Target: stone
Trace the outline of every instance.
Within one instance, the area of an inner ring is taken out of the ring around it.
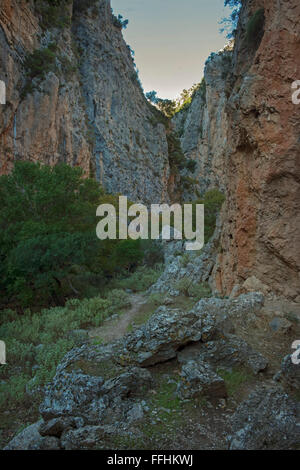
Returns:
[[[193,398],[198,396],[205,395],[211,398],[223,398],[228,397],[224,380],[213,371],[209,364],[201,363],[194,361],[190,361],[183,365],[181,372],[182,380],[179,385],[178,392],[179,396],[184,399]]]
[[[290,321],[284,318],[282,318],[274,317],[269,324],[272,331],[277,332],[283,334],[287,334],[291,329],[293,325],[292,324]]]
[[[103,440],[107,437],[111,436],[115,430],[112,426],[103,426],[100,425],[96,426],[86,426],[79,429],[74,429],[68,430],[64,432],[61,438],[61,443],[62,449],[67,450],[71,450],[96,449],[94,448],[101,449],[101,444]]]
[[[269,388],[261,386],[251,393],[247,399],[237,408],[231,420],[232,426],[232,435],[229,439],[229,450],[283,450],[296,448],[299,444],[300,436],[299,417],[299,406],[285,393],[281,390],[276,388]]]
[[[253,313],[261,308],[263,304],[263,298],[260,294],[252,293],[247,295],[243,295],[234,300],[226,299],[217,299],[213,298],[200,300],[190,311],[183,311],[176,309],[171,309],[164,306],[160,307],[147,323],[125,337],[121,346],[120,356],[124,364],[129,363],[134,363],[142,367],[146,367],[175,358],[178,350],[191,343],[198,342],[206,343],[221,334],[231,333],[234,330],[231,318],[240,317],[246,314]]]
[[[254,276],[248,277],[242,286],[244,291],[247,292],[262,292],[265,296],[271,289]]]
[[[293,363],[291,354],[287,355],[282,361],[280,371],[275,375],[274,379],[283,383],[290,389],[298,393],[300,389],[300,364]]]
[[[41,436],[53,436],[59,438],[60,438],[63,432],[64,431],[69,428],[77,427],[76,424],[76,420],[73,418],[55,418],[51,420],[46,422],[42,422],[39,429],[39,432]],[[80,425],[83,421],[79,421]]]
[[[213,341],[209,341],[203,345],[201,342],[191,345],[179,352],[177,356],[180,363],[184,364],[189,361],[193,360],[199,363],[204,362],[211,364],[214,367],[221,366],[228,367],[232,367],[240,365],[246,366],[255,374],[265,370],[268,365],[267,359],[263,357],[263,355],[255,351],[243,340],[235,335],[229,334],[224,334],[222,339],[220,339]]]
[[[39,432],[41,421],[39,421],[26,428],[11,440],[9,444],[3,450],[60,450],[60,444],[58,439],[54,437],[42,437]]]
[[[45,397],[43,402],[40,407],[40,412],[43,418],[47,421],[57,417],[80,416],[83,410],[83,406],[99,396],[101,392],[104,381],[101,377],[94,377],[74,372],[69,373],[66,372],[62,373],[57,373],[53,380],[52,384],[45,387]]]

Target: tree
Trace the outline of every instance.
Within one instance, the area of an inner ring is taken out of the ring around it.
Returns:
[[[153,90],[154,91],[147,92],[145,96],[146,96],[146,97],[151,103],[156,104],[159,98],[158,99],[157,92]]]
[[[6,294],[25,305],[43,292],[44,298],[57,301],[62,280],[68,277],[74,264],[84,265],[90,271],[101,271],[100,266],[95,266],[98,242],[95,234],[96,218],[96,208],[105,194],[96,181],[82,178],[82,170],[61,164],[52,168],[29,162],[17,162],[11,175],[0,176],[0,287]]]
[[[233,10],[228,18],[223,18],[220,22],[221,25],[223,25],[219,32],[223,33],[226,32],[227,34],[226,35],[227,39],[232,39],[234,38],[236,34],[238,21],[240,12],[242,5],[242,0],[225,0],[224,5],[225,3],[225,7],[229,7]]]
[[[175,114],[176,108],[176,102],[173,100],[166,99],[162,99],[158,98],[157,101],[157,105],[161,112],[163,112],[166,116],[170,118]]]

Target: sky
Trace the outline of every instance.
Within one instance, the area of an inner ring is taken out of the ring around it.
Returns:
[[[125,40],[135,52],[135,61],[139,70],[139,75],[145,91],[156,90],[161,98],[175,99],[184,88],[189,88],[195,83],[200,82],[203,76],[204,64],[211,52],[216,52],[223,48],[226,42],[225,35],[219,33],[220,27],[219,22],[221,18],[228,15],[228,9],[224,9],[224,0],[111,0],[114,14],[121,14],[125,19],[129,19],[129,25],[123,32]]]

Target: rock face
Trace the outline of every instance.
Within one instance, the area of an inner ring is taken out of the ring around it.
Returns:
[[[197,161],[197,174],[199,178],[201,192],[216,186],[226,193],[226,201],[222,213],[223,226],[217,262],[213,274],[215,289],[225,295],[230,295],[233,289],[243,291],[243,284],[249,278],[255,278],[264,288],[299,302],[300,289],[299,274],[300,265],[299,204],[299,131],[300,127],[299,106],[292,103],[292,83],[300,77],[300,63],[297,52],[300,41],[299,21],[300,9],[298,0],[277,3],[270,0],[248,0],[243,3],[233,52],[224,51],[211,56],[206,65],[205,72],[206,92],[197,92],[189,109],[175,117],[174,123],[181,136],[182,147],[185,153]],[[264,27],[249,33],[249,25],[255,13],[264,7]]]
[[[271,288],[274,292],[290,298],[299,300],[300,288],[299,277],[300,261],[299,214],[300,188],[299,184],[300,168],[298,163],[299,155],[299,108],[291,102],[291,83],[300,76],[300,60],[296,59],[300,38],[299,22],[300,8],[299,3],[295,0],[277,4],[269,0],[246,2],[243,8],[234,55],[231,88],[227,104],[228,127],[228,147],[224,164],[227,198],[227,202],[224,209],[224,222],[221,240],[222,253],[218,256],[218,265],[215,271],[216,282],[222,292],[230,293],[235,284],[239,284],[252,275]],[[265,24],[263,37],[259,46],[246,42],[245,33],[249,19],[262,5],[265,10]],[[286,55],[283,51],[290,51]]]
[[[0,119],[0,134],[1,174],[10,171],[15,160],[26,159],[52,165],[58,162],[81,166],[86,175],[94,175],[107,190],[124,194],[133,200],[154,203],[169,202],[168,187],[170,174],[165,126],[157,120],[145,98],[138,80],[130,50],[123,39],[120,26],[114,21],[109,0],[99,0],[90,8],[83,8],[76,2],[64,6],[64,14],[69,17],[71,25],[60,29],[49,27],[45,32],[41,26],[41,18],[34,6],[34,2],[5,0],[0,9],[0,77],[7,85],[7,105],[1,106]],[[40,49],[44,50],[52,44],[56,44],[55,63],[43,79],[29,77],[33,89],[28,90],[26,55]]]
[[[227,116],[225,110],[227,101],[226,90],[226,78],[228,77],[232,63],[232,51],[225,50],[217,54],[212,54],[205,64],[204,76],[205,86],[201,87],[196,93],[189,108],[175,115],[173,122],[176,131],[181,137],[181,141],[182,149],[186,156],[194,160],[197,164],[194,176],[198,182],[196,188],[200,193],[204,193],[208,190],[217,187],[224,189],[224,157],[227,146]],[[185,194],[185,197],[187,201],[192,195]]]

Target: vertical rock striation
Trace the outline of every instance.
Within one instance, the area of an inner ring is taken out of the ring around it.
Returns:
[[[90,7],[77,2],[62,5],[64,18],[70,18],[62,28],[47,25],[46,30],[35,2],[5,0],[0,9],[0,78],[7,84],[7,104],[1,107],[0,122],[0,174],[10,172],[15,160],[24,159],[53,165],[58,162],[81,166],[86,175],[95,175],[108,191],[124,193],[133,200],[148,202],[165,202],[169,201],[168,186],[170,174],[165,126],[158,121],[143,94],[138,80],[130,50],[123,39],[120,26],[112,14],[110,0],[89,1]],[[36,51],[44,51],[55,45],[55,60],[52,67],[39,77],[28,69],[26,57]],[[42,5],[47,6],[47,1],[41,1]]]
[[[300,218],[300,167],[299,162],[300,108],[292,103],[291,83],[300,77],[299,47],[300,43],[300,6],[297,0],[274,2],[270,0],[249,0],[243,2],[231,64],[229,52],[220,53],[211,57],[205,67],[206,94],[205,99],[198,92],[185,115],[181,113],[175,119],[176,128],[182,132],[181,139],[184,152],[197,160],[201,193],[214,186],[226,191],[226,201],[222,212],[223,226],[217,262],[213,274],[215,289],[223,294],[241,291],[246,280],[251,277],[271,288],[273,292],[300,301],[300,240],[299,236]],[[254,14],[261,20],[254,21]]]

